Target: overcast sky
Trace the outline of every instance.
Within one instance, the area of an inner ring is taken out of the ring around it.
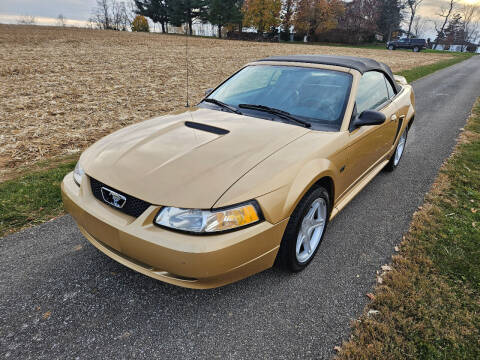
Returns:
[[[55,18],[60,14],[64,15],[67,18],[78,20],[86,20],[90,17],[92,8],[95,7],[96,0],[0,0],[0,13],[11,15],[32,15],[40,17],[50,17]]]
[[[97,0],[0,0],[0,14],[3,19],[11,18],[13,20],[20,16],[27,15],[45,19],[50,18],[56,19],[61,13],[65,18],[75,20],[86,21],[91,16],[92,10],[95,6]]]

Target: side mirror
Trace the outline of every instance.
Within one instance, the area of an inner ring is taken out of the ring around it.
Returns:
[[[212,88],[210,88],[205,91],[205,96],[207,96],[211,93],[212,93],[214,89]]]
[[[386,115],[381,112],[369,110],[364,110],[358,117],[357,116],[353,122],[354,127],[368,126],[373,125],[379,125],[384,123],[386,119]]]

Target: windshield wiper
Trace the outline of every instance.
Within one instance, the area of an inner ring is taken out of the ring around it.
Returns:
[[[243,114],[239,111],[239,110],[234,107],[224,103],[216,99],[211,98],[207,98],[202,101],[209,103],[212,103],[228,110],[231,112],[241,115]]]
[[[268,107],[269,106],[250,104],[239,104],[239,107],[242,108],[255,110],[267,112],[278,116],[283,118],[300,124],[307,128],[311,128],[311,124],[305,121],[300,119],[293,115],[285,111],[279,109]]]

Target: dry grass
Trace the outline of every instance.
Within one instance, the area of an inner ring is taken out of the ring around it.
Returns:
[[[108,31],[5,25],[0,25],[0,181],[4,180],[18,168],[44,159],[77,153],[99,138],[123,126],[174,110],[185,105],[185,37],[169,35],[123,33]],[[190,60],[192,101],[199,100],[206,88],[213,87],[245,63],[271,55],[307,53],[317,53],[351,55],[371,57],[389,64],[395,72],[449,58],[449,55],[424,53],[398,52],[393,53],[381,50],[337,47],[255,43],[199,38],[190,38]]]
[[[379,275],[380,281],[375,289],[373,301],[367,306],[362,316],[353,325],[353,334],[350,340],[344,343],[337,355],[337,360],[358,359],[480,359],[480,233],[479,229],[480,179],[480,97],[465,130],[458,140],[457,146],[451,157],[446,160],[424,203],[413,217],[409,231],[402,241],[399,253],[394,256],[389,270]]]

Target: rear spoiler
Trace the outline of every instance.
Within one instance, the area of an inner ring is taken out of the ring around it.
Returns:
[[[397,75],[394,75],[394,80],[401,85],[407,85],[408,83],[405,77]]]

